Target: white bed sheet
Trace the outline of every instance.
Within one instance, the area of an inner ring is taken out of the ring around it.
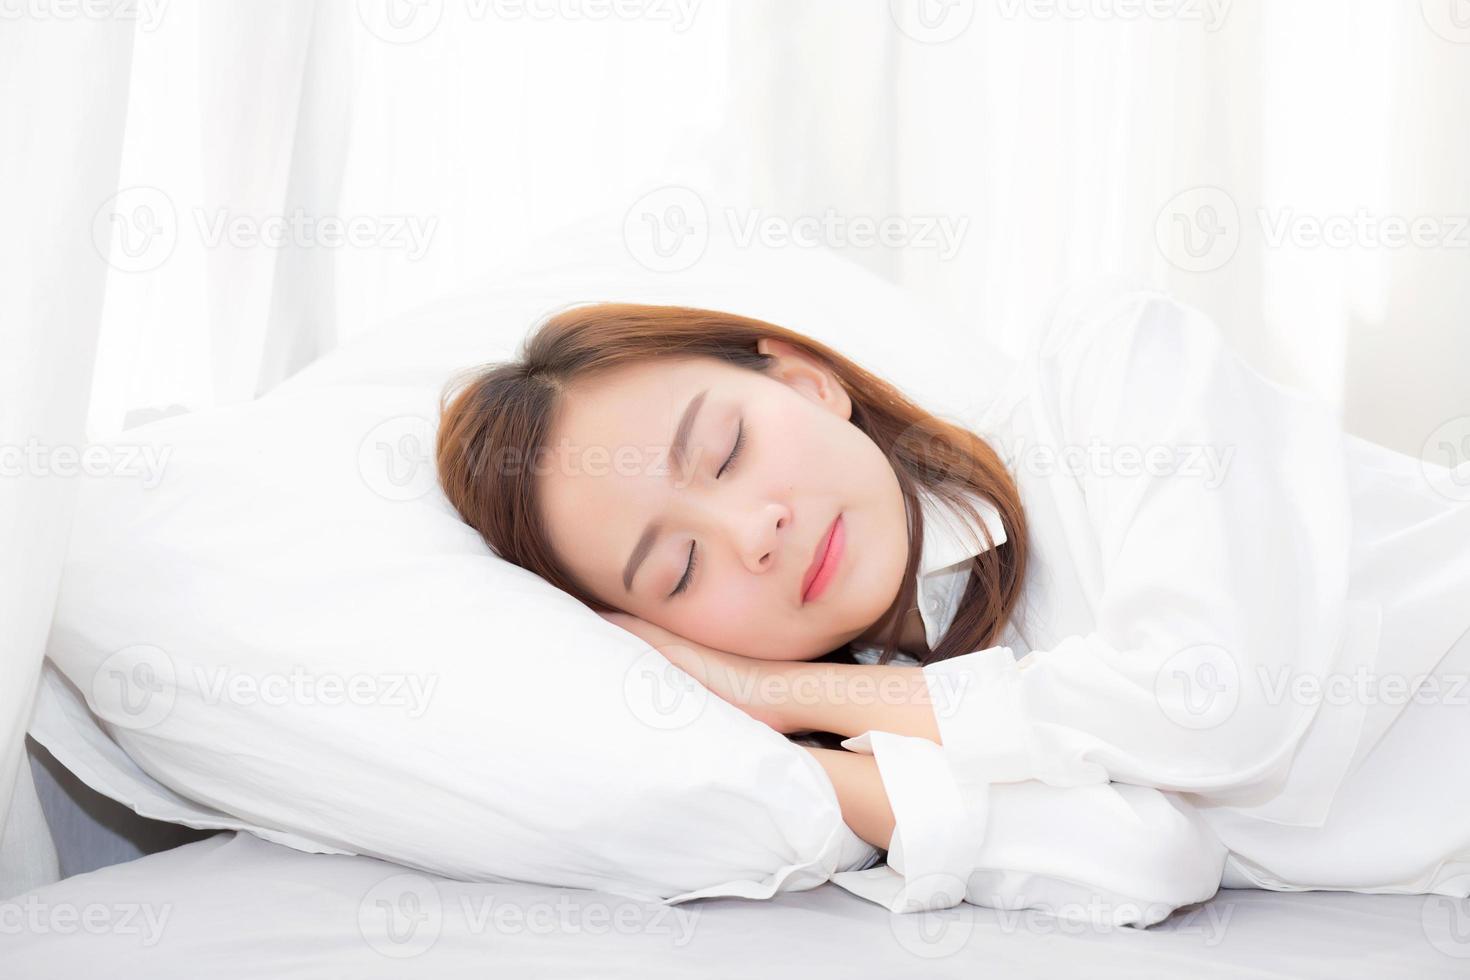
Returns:
[[[889,978],[914,972],[929,977],[1304,977],[1470,977],[1470,917],[1463,903],[1439,896],[1228,890],[1151,928],[1098,931],[1033,912],[1010,913],[968,905],[940,912],[895,916],[830,884],[764,901],[713,898],[671,907],[592,892],[525,884],[465,883],[420,874],[368,857],[306,853],[243,833],[223,832],[211,838],[64,880],[0,905],[0,974],[20,978],[236,978],[513,977],[592,976],[646,980],[700,976],[757,976],[770,980],[832,976]]]

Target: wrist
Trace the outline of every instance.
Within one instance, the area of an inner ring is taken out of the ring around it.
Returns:
[[[775,671],[781,694],[778,712],[787,731],[813,730],[830,732],[846,737],[855,737],[873,729],[923,737],[939,742],[939,733],[926,677],[922,667],[833,663],[790,662],[780,664]]]
[[[764,689],[762,698],[775,721],[775,727],[784,734],[808,731],[829,731],[824,726],[826,715],[822,692],[831,685],[825,681],[828,675],[825,669],[835,665],[802,661],[766,661],[762,671],[761,682]]]

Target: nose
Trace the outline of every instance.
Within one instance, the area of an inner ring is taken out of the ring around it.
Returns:
[[[765,502],[739,514],[739,525],[733,529],[734,539],[741,560],[751,572],[763,572],[775,566],[782,539],[782,531],[788,526],[790,519],[789,509],[780,503]]]

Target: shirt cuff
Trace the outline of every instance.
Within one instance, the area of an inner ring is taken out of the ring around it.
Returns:
[[[887,866],[834,875],[832,880],[844,888],[899,913],[951,908],[964,900],[985,832],[987,791],[976,795],[963,792],[941,746],[926,738],[899,735],[883,731],[869,731],[841,742],[844,748],[874,756],[896,822],[889,848]]]
[[[1020,672],[1011,647],[1001,645],[931,663],[923,668],[926,684],[943,746],[952,755],[961,785],[970,792],[994,782],[1015,782],[1037,777],[1027,739],[1028,727],[1019,699]]]

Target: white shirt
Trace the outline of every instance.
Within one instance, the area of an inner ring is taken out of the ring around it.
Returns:
[[[984,538],[963,514],[923,487],[916,490],[922,514],[924,537],[916,578],[916,598],[929,649],[933,649],[955,617],[971,572],[971,559],[987,549]],[[997,547],[1008,540],[1002,518],[995,506],[981,495],[966,492],[965,498],[975,507]],[[862,663],[876,663],[882,649],[877,645],[853,648],[854,659]],[[889,663],[911,665],[919,661],[899,651]]]
[[[1034,339],[1025,365],[972,426],[1007,458],[1029,517],[1031,560],[1018,623],[1001,644],[924,667],[943,743],[874,730],[842,744],[875,755],[897,823],[886,866],[833,874],[837,884],[897,911],[950,907],[962,900],[1010,909],[1034,907],[1102,923],[1147,925],[1182,905],[1210,898],[1220,885],[1466,894],[1470,884],[1470,827],[1442,795],[1470,803],[1470,753],[1439,753],[1440,744],[1468,744],[1470,711],[1410,707],[1365,697],[1310,697],[1311,685],[1378,672],[1417,676],[1470,656],[1470,507],[1431,486],[1456,474],[1345,435],[1327,407],[1259,376],[1226,347],[1216,326],[1197,312],[1157,294],[1134,292],[1064,313]],[[935,589],[945,555],[926,559],[920,582]]]

